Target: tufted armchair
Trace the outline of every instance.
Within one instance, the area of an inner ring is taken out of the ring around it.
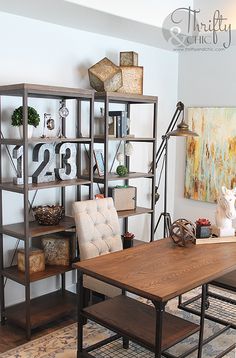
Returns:
[[[80,259],[83,260],[121,250],[123,250],[118,217],[112,198],[106,198],[102,199],[74,202],[73,207],[80,253]],[[120,294],[121,290],[111,285],[102,282],[91,277],[84,275],[84,287],[92,291],[94,291],[109,297],[113,297]]]

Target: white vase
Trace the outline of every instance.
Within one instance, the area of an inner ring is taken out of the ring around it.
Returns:
[[[28,138],[32,138],[33,132],[33,130],[34,126],[30,125],[28,125]],[[23,139],[23,125],[22,125],[18,127],[19,129],[20,138]]]

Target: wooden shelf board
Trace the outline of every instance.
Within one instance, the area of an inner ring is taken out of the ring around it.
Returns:
[[[75,227],[74,218],[67,216],[65,218],[60,221],[58,225],[40,225],[35,221],[29,223],[29,228],[30,236],[33,237],[37,237],[43,235],[50,234],[67,230],[71,228]],[[21,222],[19,223],[7,225],[4,225],[2,229],[2,233],[11,236],[16,237],[22,239],[24,239],[24,224],[25,223]]]
[[[35,298],[31,300],[31,325],[32,329],[43,325],[56,320],[62,317],[64,317],[73,313],[76,314],[77,299],[77,295],[68,291],[61,291],[61,290],[46,295]],[[25,317],[25,303],[23,302],[7,308],[6,311],[7,320],[23,328],[26,328]]]
[[[15,138],[6,138],[2,139],[1,137],[0,142],[0,144],[7,145],[23,145],[23,139]]]
[[[110,141],[114,141],[137,142],[154,142],[155,140],[155,138],[143,137],[112,137],[108,136],[108,140]],[[103,136],[95,136],[94,138],[94,142],[99,143],[103,143],[105,141],[105,137]]]
[[[117,103],[126,102],[124,103],[136,104],[141,103],[145,104],[152,103],[156,103],[158,99],[158,97],[154,96],[143,95],[135,94],[127,94],[115,92],[95,92],[95,101],[104,101],[107,97],[110,102]]]
[[[131,210],[117,211],[118,217],[120,218],[124,218],[132,216],[140,215],[144,214],[151,213],[154,211],[151,209],[140,207],[136,207],[136,209],[135,210]]]
[[[40,272],[32,273],[30,276],[30,282],[33,282],[38,281],[43,279],[61,274],[72,270],[72,266],[52,266],[46,265],[45,270]],[[25,285],[25,276],[24,272],[19,271],[17,265],[5,268],[4,267],[3,274],[4,276],[23,285]]]
[[[155,309],[153,307],[130,298],[126,296],[119,296],[102,302],[84,309],[85,316],[115,331],[130,338],[130,339],[140,343],[154,352],[155,348],[155,340],[156,318]],[[178,342],[191,335],[199,330],[199,326],[193,323],[165,312],[163,320],[163,330],[162,349],[163,351],[169,348]]]
[[[226,286],[231,290],[235,292],[236,292],[236,270],[224,275],[217,279],[211,282],[211,284],[215,285],[219,287],[226,288]]]
[[[154,175],[150,173],[130,172],[132,173],[128,173],[126,176],[122,176],[122,177],[114,173],[112,173],[108,174],[108,181],[124,180],[128,179],[145,178],[152,178],[153,176]],[[94,174],[94,182],[103,183],[104,181],[104,176],[99,176],[98,174]]]
[[[19,84],[0,86],[0,95],[17,96],[23,96],[23,91],[26,90],[29,97],[47,98],[62,99],[60,98],[69,99],[78,98],[84,99],[88,98],[89,99],[93,97],[94,90],[88,90],[76,88],[70,88],[54,86],[41,85],[35,84],[23,83],[19,83]]]
[[[69,143],[67,142],[74,143],[89,143],[91,142],[91,138],[87,137],[75,138],[66,138],[48,137],[44,138],[38,137],[32,137],[34,138],[29,138],[28,141],[29,144],[40,143]],[[21,139],[15,138],[17,139],[11,138],[3,138],[5,139],[0,139],[0,144],[7,145],[23,145],[24,143],[23,139]]]
[[[89,184],[92,182],[87,179],[73,179],[69,180],[59,180],[48,182],[36,184],[29,184],[28,188],[30,189],[28,190],[37,190],[51,188],[59,188],[69,186],[76,186]],[[23,194],[24,192],[24,186],[22,185],[18,185],[14,184],[11,182],[4,182],[0,184],[0,189],[4,190],[21,193]]]
[[[34,137],[29,139],[28,138],[28,143],[55,143],[53,142],[60,143],[69,143],[67,142],[73,143],[71,142],[78,143],[83,143],[87,142],[87,143],[91,142],[91,138],[87,137],[75,138],[58,138],[53,137],[39,138]]]

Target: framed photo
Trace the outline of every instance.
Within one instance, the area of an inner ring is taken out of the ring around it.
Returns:
[[[116,116],[109,116],[108,121],[108,135],[111,137],[116,137]]]
[[[94,150],[93,153],[94,151],[94,156],[97,169],[98,173],[99,176],[103,176],[104,174],[104,160],[102,150]]]

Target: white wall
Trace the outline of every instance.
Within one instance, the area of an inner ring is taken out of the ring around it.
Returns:
[[[235,62],[236,50],[235,46],[231,46],[228,50],[220,52],[215,51],[211,52],[194,52],[181,54],[179,58],[179,83],[178,98],[188,107],[196,106],[203,107],[236,107],[236,101],[235,97],[236,89],[236,73]],[[185,146],[183,141],[176,146],[176,165],[175,206],[175,219],[182,217],[194,221],[199,217],[209,217],[214,223],[214,214],[216,205],[208,203],[186,199],[183,196],[184,189],[185,161]]]
[[[221,14],[222,14],[224,18],[227,18],[227,23],[231,23],[232,27],[232,29],[236,29],[236,4],[234,0],[228,0],[224,1],[220,0],[207,0],[207,2],[204,0],[194,0],[194,8],[196,9],[200,9],[200,18],[204,21],[212,19],[215,10],[219,10]]]
[[[176,54],[139,44],[100,35],[85,32],[4,13],[0,13],[0,27],[2,35],[1,48],[0,85],[25,82],[42,84],[89,88],[87,68],[105,56],[117,63],[119,51],[132,50],[139,52],[140,64],[144,66],[144,94],[159,95],[159,112],[158,129],[159,137],[165,132],[174,111],[177,99],[178,58]],[[8,203],[5,218],[5,222],[19,221],[19,210],[21,206],[20,198],[13,206],[14,194],[4,193],[4,203]],[[22,298],[24,294],[23,287],[9,280],[6,287],[6,304],[11,304]],[[32,294],[36,295],[53,290],[57,282],[52,278],[32,285]],[[145,239],[145,224],[147,219],[139,217],[133,220],[132,228],[138,238]],[[6,238],[5,243],[5,250],[4,255],[6,264],[9,264],[9,251],[14,248],[15,242],[14,238]],[[140,123],[140,130],[146,127],[145,113],[140,112],[138,119]],[[170,164],[170,180],[174,180],[175,161],[173,155]],[[173,193],[174,187],[173,183],[169,186],[173,188],[170,198],[169,210],[173,212]],[[16,105],[8,103],[6,114],[10,115]],[[40,105],[41,114],[43,112],[43,101]],[[157,210],[161,210],[161,200]]]

